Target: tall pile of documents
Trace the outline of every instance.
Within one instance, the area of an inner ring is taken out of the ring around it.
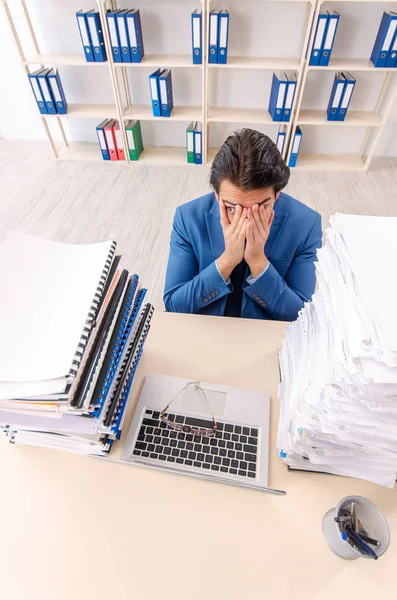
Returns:
[[[279,392],[280,404],[280,416],[277,445],[281,457],[291,468],[332,473],[365,479],[389,487],[395,485],[397,468],[397,320],[396,299],[397,285],[393,266],[397,257],[397,218],[360,216],[337,214],[331,218],[324,247],[318,251],[317,275],[318,279],[318,290],[311,303],[307,303],[296,321],[286,329],[286,336],[279,356],[281,376]]]
[[[116,255],[116,244],[112,241],[88,245],[73,245],[47,241],[17,232],[2,230],[0,234],[0,276],[3,283],[0,301],[0,424],[11,442],[59,448],[83,454],[107,455],[114,441],[120,437],[128,395],[150,325],[153,307],[145,301],[146,290],[140,286],[138,276],[129,274],[120,264],[121,257]]]

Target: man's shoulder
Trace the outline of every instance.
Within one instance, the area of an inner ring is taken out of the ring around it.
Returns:
[[[215,196],[213,192],[212,192],[179,206],[177,210],[180,211],[183,216],[203,216],[204,211],[209,211],[213,206],[214,202],[216,202]]]
[[[318,212],[299,201],[286,193],[282,192],[279,198],[280,204],[280,208],[281,212],[289,214],[289,219],[295,221],[304,221],[312,224],[316,221],[321,218]]]

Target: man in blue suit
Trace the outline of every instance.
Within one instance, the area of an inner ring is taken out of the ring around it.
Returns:
[[[288,183],[290,172],[274,143],[267,136],[250,129],[242,129],[229,136],[214,159],[211,169],[210,182],[213,192],[177,208],[174,220],[164,294],[164,302],[167,311],[184,313],[291,321],[295,320],[305,301],[310,301],[315,288],[315,268],[316,250],[322,245],[321,215],[281,191]]]

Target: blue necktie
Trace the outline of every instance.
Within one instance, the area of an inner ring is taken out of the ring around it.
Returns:
[[[237,317],[241,318],[242,301],[243,291],[243,283],[244,283],[247,266],[247,264],[244,259],[242,262],[237,265],[230,276],[231,282],[233,285],[233,291],[228,295],[225,312],[225,316],[233,317]]]

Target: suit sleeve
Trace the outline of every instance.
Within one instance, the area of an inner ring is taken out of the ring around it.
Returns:
[[[170,243],[170,249],[163,300],[167,312],[174,312],[189,313],[196,314],[213,302],[230,293],[231,289],[220,274],[214,261],[200,272],[198,261],[186,230],[181,211],[178,207],[175,215]]]
[[[314,223],[306,239],[295,256],[284,278],[280,276],[275,268],[271,263],[265,273],[251,285],[246,285],[243,290],[255,301],[275,320],[292,321],[296,319],[305,302],[310,301],[315,289],[316,277],[314,264],[317,249],[321,247],[322,234],[321,217],[317,215]]]

